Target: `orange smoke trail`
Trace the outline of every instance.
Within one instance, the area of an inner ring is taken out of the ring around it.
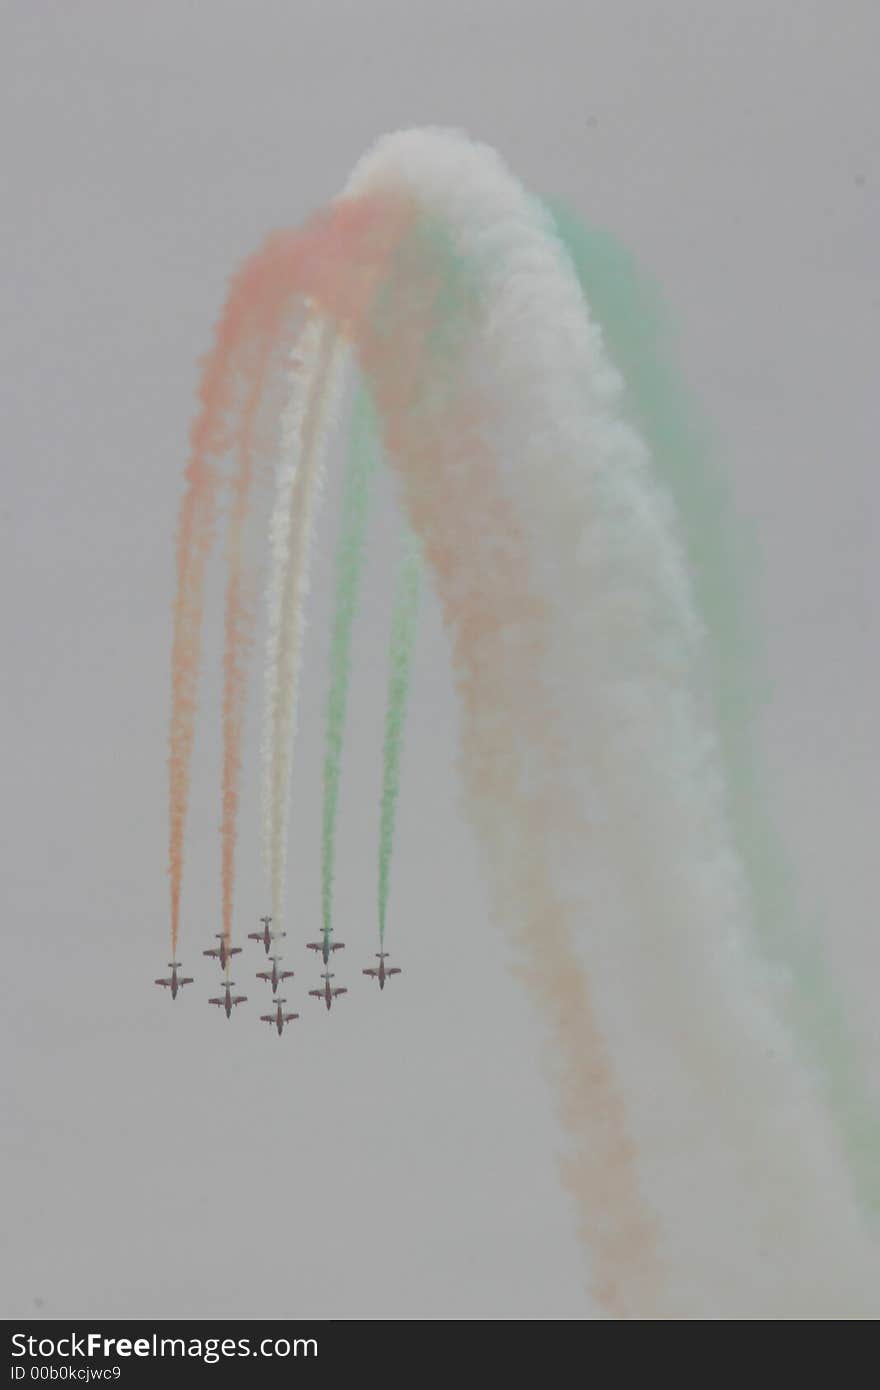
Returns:
[[[644,483],[642,449],[617,417],[617,384],[573,283],[547,248],[531,207],[492,156],[451,135],[415,132],[390,138],[349,186],[422,190],[425,214],[409,196],[346,197],[299,232],[276,235],[236,278],[205,373],[178,538],[170,750],[172,938],[176,946],[205,571],[216,515],[219,456],[236,447],[239,471],[253,450],[251,393],[272,384],[271,357],[294,301],[305,296],[355,344],[373,392],[406,510],[437,580],[462,707],[461,762],[474,828],[489,864],[493,918],[518,954],[516,966],[545,1024],[568,1148],[561,1165],[591,1262],[595,1298],[609,1317],[652,1318],[694,1308],[792,1309],[869,1308],[877,1281],[831,1132],[771,1012],[786,983],[767,982],[740,949],[739,873],[728,851],[710,736],[695,714],[700,683],[689,670],[699,639],[663,498]],[[233,652],[243,651],[248,619],[246,589],[233,565],[229,607]],[[666,1221],[665,1272],[656,1219],[642,1195],[644,1180]],[[589,916],[593,878],[597,902],[610,892],[611,919]],[[591,956],[590,983],[577,959],[578,932]],[[588,822],[594,773],[600,805],[592,827]],[[598,1025],[604,1011],[618,1069]],[[237,697],[236,662],[226,674]]]
[[[584,834],[565,794],[565,757],[545,683],[547,615],[533,588],[526,542],[480,430],[486,404],[468,387],[457,366],[468,323],[454,330],[455,312],[450,313],[448,276],[438,269],[436,238],[416,231],[396,246],[392,276],[384,283],[377,313],[370,298],[360,298],[351,329],[382,417],[388,454],[398,473],[410,522],[423,539],[453,642],[453,661],[463,709],[461,764],[479,836],[493,866],[494,916],[502,929],[512,934],[522,962],[518,971],[549,1026],[562,1123],[570,1141],[562,1176],[577,1205],[580,1231],[592,1262],[594,1295],[611,1317],[651,1316],[661,1303],[656,1224],[641,1194],[624,1107],[572,939],[578,911],[556,889],[548,847],[557,831]],[[349,306],[343,282],[336,281],[334,309]],[[543,771],[540,788],[530,787],[530,770],[537,762]],[[427,380],[431,380],[430,406],[425,405]]]
[[[303,292],[315,292],[341,320],[357,315],[371,296],[377,273],[397,238],[403,200],[382,198],[337,201],[333,208],[315,215],[301,230],[275,233],[235,276],[215,334],[214,345],[204,365],[199,393],[201,404],[191,435],[186,491],[181,506],[176,545],[177,590],[174,599],[169,744],[169,862],[172,960],[177,958],[184,860],[184,845],[196,717],[206,568],[214,537],[221,480],[218,461],[237,445],[238,473],[233,492],[233,512],[230,527],[227,603],[224,714],[225,727],[223,837],[224,936],[229,935],[234,867],[234,836],[246,639],[250,612],[237,565],[253,470],[253,430],[262,390],[270,384],[267,366],[295,302]]]
[[[184,839],[194,739],[203,616],[205,572],[213,540],[221,479],[219,461],[239,432],[243,434],[229,535],[224,710],[224,730],[232,729],[243,679],[239,671],[238,632],[242,624],[241,539],[252,470],[252,450],[248,441],[259,400],[259,369],[243,413],[238,405],[243,381],[253,374],[253,340],[263,338],[263,348],[256,354],[259,366],[264,364],[271,335],[277,328],[278,306],[266,268],[267,251],[274,261],[285,262],[288,239],[272,238],[265,251],[237,276],[216,332],[215,346],[205,366],[200,391],[202,408],[192,433],[190,461],[187,472],[189,483],[182,505],[177,548],[178,589],[175,598],[169,766],[169,800],[172,960],[177,958],[184,855]],[[227,796],[236,740],[225,736],[223,836],[224,932],[226,936],[228,860],[229,822],[234,825],[235,795]]]
[[[358,345],[383,418],[386,446],[399,477],[410,522],[422,538],[452,638],[454,667],[463,707],[461,764],[479,835],[494,867],[494,914],[499,925],[511,934],[522,959],[517,971],[550,1027],[552,1067],[560,1096],[560,1116],[572,1148],[562,1162],[563,1181],[577,1203],[580,1231],[593,1265],[593,1294],[607,1315],[618,1318],[653,1316],[662,1299],[657,1224],[642,1198],[624,1105],[572,940],[577,910],[558,891],[546,848],[559,829],[578,836],[585,833],[567,797],[563,746],[555,734],[552,705],[544,684],[547,616],[531,580],[527,544],[502,486],[497,465],[480,434],[485,407],[456,375],[454,345],[443,362],[431,361],[432,389],[446,376],[446,400],[425,411],[425,350],[444,290],[430,259],[423,263],[416,238],[405,254],[397,253],[394,284],[384,292],[382,334],[363,326]],[[541,766],[541,784],[533,789],[530,770]]]
[[[214,515],[216,482],[210,471],[197,464],[189,470],[189,487],[181,508],[177,545],[177,593],[174,604],[174,625],[172,655],[172,705],[169,736],[169,864],[171,904],[171,960],[177,959],[183,862],[183,839],[189,793],[189,771],[192,753],[197,676],[200,648],[201,612],[201,592]]]
[[[407,510],[435,576],[452,640],[454,665],[463,708],[462,765],[476,828],[493,869],[494,916],[519,949],[521,975],[547,1023],[553,1041],[561,1118],[572,1147],[562,1167],[593,1265],[593,1290],[602,1309],[611,1317],[651,1317],[661,1300],[655,1223],[642,1198],[624,1108],[573,943],[574,908],[555,886],[549,846],[557,830],[582,834],[566,797],[564,757],[544,681],[546,614],[532,582],[527,545],[479,428],[485,404],[470,396],[455,364],[459,343],[448,344],[445,387],[437,391],[436,362],[431,360],[432,392],[425,403],[425,355],[438,323],[438,299],[444,289],[430,242],[407,236],[415,214],[408,198],[344,199],[298,234],[277,235],[241,272],[233,287],[207,374],[205,436],[214,439],[246,343],[272,344],[296,295],[308,295],[354,339],[382,416],[388,451],[399,477]],[[210,523],[195,535],[191,582],[181,586],[192,604],[186,670],[194,686],[205,552],[210,538]],[[251,408],[247,400],[233,431],[242,471]],[[235,589],[231,606],[235,650],[240,652],[241,604]],[[381,313],[371,317],[375,292],[393,251],[394,267],[382,285]],[[198,455],[202,468],[217,449]],[[531,784],[535,765],[541,769],[539,785]],[[252,389],[260,374],[245,374]],[[184,707],[191,720],[195,701]]]

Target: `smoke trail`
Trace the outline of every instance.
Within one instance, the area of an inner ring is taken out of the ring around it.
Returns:
[[[263,751],[265,856],[270,879],[273,918],[279,929],[284,906],[290,773],[296,726],[298,686],[309,579],[310,544],[315,513],[321,491],[326,438],[338,394],[342,359],[335,326],[327,319],[319,325],[317,342],[307,344],[307,362],[314,360],[306,374],[306,390],[296,392],[282,428],[282,467],[279,472],[275,505],[271,525],[272,572],[269,590],[270,613],[266,668],[266,697]]]
[[[247,665],[251,645],[255,615],[244,559],[244,540],[256,464],[256,444],[255,435],[263,385],[268,369],[270,344],[266,341],[257,356],[253,378],[242,413],[236,473],[232,483],[232,503],[227,532],[227,570],[223,696],[222,709],[223,749],[221,836],[222,923],[223,937],[227,947],[231,940],[238,808]]]
[[[340,532],[336,557],[335,594],[329,665],[329,680],[325,721],[324,797],[322,833],[322,901],[324,938],[328,938],[332,928],[337,813],[341,767],[350,678],[352,631],[361,576],[371,489],[378,462],[378,447],[368,393],[360,390],[354,406],[350,448],[343,486]]]
[[[273,877],[274,773],[274,738],[279,696],[279,673],[278,654],[281,642],[283,583],[293,509],[294,488],[301,461],[301,445],[305,418],[320,366],[323,320],[311,309],[289,366],[290,393],[281,420],[281,458],[276,479],[276,496],[269,532],[270,569],[266,592],[267,614],[266,660],[264,678],[264,701],[261,756],[262,760],[263,853],[265,869],[271,884]]]
[[[378,905],[380,949],[384,949],[384,940],[390,880],[390,871],[399,789],[400,765],[404,729],[411,679],[412,659],[418,612],[422,565],[420,546],[411,533],[405,540],[393,605],[389,659],[389,677],[384,740],[379,844]]]
[[[879,1281],[826,1108],[776,1016],[785,994],[750,952],[750,904],[727,824],[722,764],[704,689],[705,637],[692,599],[677,520],[638,435],[624,421],[622,387],[547,218],[491,152],[446,132],[411,132],[388,138],[360,166],[344,200],[326,218],[253,263],[252,279],[277,301],[294,285],[353,337],[381,418],[385,447],[436,584],[449,631],[462,711],[462,769],[473,824],[489,866],[493,917],[516,953],[518,970],[545,1021],[568,1146],[564,1164],[601,1307],[612,1316],[853,1317],[876,1315]],[[378,276],[385,273],[381,321],[369,316]]]
[[[188,487],[181,508],[177,542],[177,590],[174,603],[171,672],[172,691],[169,736],[169,867],[171,910],[171,960],[177,960],[184,853],[184,836],[189,797],[190,771],[194,737],[204,577],[216,514],[216,479],[214,471],[201,457],[195,457],[188,471]]]
[[[480,398],[481,358],[471,318],[482,296],[440,221],[423,217],[398,251],[383,293],[382,317],[362,324],[357,345],[381,412],[388,456],[397,469],[411,523],[423,540],[453,640],[454,665],[463,703],[462,767],[476,829],[489,860],[496,922],[521,951],[523,977],[546,1019],[554,1047],[562,1119],[572,1147],[564,1160],[564,1178],[577,1202],[579,1225],[591,1258],[594,1294],[608,1316],[645,1316],[663,1306],[654,1222],[641,1195],[623,1104],[572,941],[570,904],[554,890],[546,840],[551,818],[562,813],[565,796],[555,789],[560,751],[544,689],[546,613],[533,588],[527,547],[482,436],[484,405]]]
[[[406,233],[418,224],[405,178],[390,187],[341,201],[298,234],[276,236],[239,272],[221,322],[218,344],[207,365],[205,377],[225,385],[236,355],[260,340],[260,330],[276,332],[298,297],[309,296],[339,325],[349,327],[366,362],[389,363],[381,378],[385,434],[406,490],[418,480],[420,458],[440,466],[440,494],[433,508],[425,478],[409,510],[422,514],[424,532],[436,513],[431,564],[442,581],[451,625],[459,621],[458,572],[480,598],[481,578],[510,547],[517,527],[502,499],[494,509],[493,467],[477,444],[466,460],[468,484],[463,494],[443,476],[445,435],[435,419],[427,453],[413,424],[419,410],[406,411],[409,389],[433,401],[424,367],[432,353],[455,352],[457,335],[446,330],[442,307],[468,312],[473,285],[462,290],[455,277],[455,255],[444,273],[449,247],[442,221],[430,218],[413,240]],[[531,907],[497,911],[501,924],[532,923],[522,947],[532,967],[530,986],[544,1009],[562,1056],[563,1117],[575,1147],[567,1169],[594,1264],[594,1284],[603,1309],[617,1315],[655,1307],[654,1233],[639,1192],[623,1108],[585,984],[571,946],[568,906],[554,897],[542,834],[521,814],[512,819],[512,839],[524,852],[516,861],[517,875],[526,868]],[[499,711],[517,695],[506,738],[502,727],[477,745],[465,768],[493,762],[514,784],[504,786],[503,802],[518,791],[522,749],[532,743],[538,760],[553,753],[542,714],[536,721],[526,706],[526,693],[540,683],[540,640],[515,641],[485,666],[471,639],[498,626],[474,604],[458,623],[461,653],[458,663],[463,693],[476,695],[470,730],[494,703],[491,692],[496,683]],[[507,605],[504,629],[535,623],[541,610],[529,593],[527,578],[502,584],[499,597]],[[449,413],[450,447],[456,451],[474,430],[465,400]],[[410,332],[397,342],[394,319],[402,294]],[[523,543],[515,542],[516,561],[508,582],[529,568]],[[510,661],[517,653],[528,667],[520,696]],[[497,897],[503,896],[507,875],[496,855],[493,875]],[[381,276],[394,270],[384,287],[383,313],[371,315]],[[239,420],[232,407],[229,437],[235,441]],[[219,412],[209,407],[206,420],[215,429]]]
[[[259,402],[260,380],[253,380],[253,365],[248,353],[251,335],[242,330],[243,309],[240,296],[234,291],[217,331],[215,348],[205,368],[200,391],[203,407],[192,431],[190,459],[187,470],[187,489],[182,502],[177,541],[177,590],[175,598],[172,655],[172,691],[169,742],[169,865],[171,892],[171,959],[177,959],[184,853],[184,839],[194,738],[206,568],[214,536],[221,479],[218,463],[229,442],[230,425],[241,413],[241,395],[246,390],[253,399],[252,409],[243,411],[248,431]],[[241,606],[240,584],[236,572],[236,536],[240,528],[240,506],[232,518],[228,610],[234,630]],[[268,366],[268,325],[247,324],[256,340],[262,332],[264,343],[257,355],[261,368]],[[226,713],[236,673],[227,661],[227,689],[223,706]],[[224,822],[227,818],[228,755],[224,759]],[[246,443],[239,454],[245,474],[250,469],[250,450]]]
[[[443,222],[462,263],[461,298],[474,316],[446,380],[414,381],[402,400],[400,356],[414,351],[404,324],[378,352],[374,389],[386,420],[386,444],[404,479],[411,519],[423,537],[461,653],[465,764],[475,822],[491,857],[499,912],[526,953],[525,978],[558,1025],[567,1120],[577,1138],[575,1190],[595,1243],[600,1176],[591,1165],[582,1111],[589,1105],[575,1039],[580,1023],[571,975],[558,967],[574,936],[589,965],[597,1021],[615,1061],[634,1135],[636,1175],[664,1223],[664,1257],[674,1273],[663,1294],[690,1315],[824,1316],[876,1309],[873,1258],[859,1222],[839,1142],[813,1076],[796,1055],[778,1016],[789,983],[771,978],[752,952],[748,890],[728,831],[722,767],[705,690],[706,637],[692,599],[676,514],[652,477],[650,457],[623,415],[622,386],[545,215],[490,152],[444,134],[414,132],[384,141],[362,166],[360,187],[413,187],[424,215]],[[515,614],[495,574],[509,544],[489,508],[486,476],[495,466],[503,479],[502,496],[518,519],[532,576]],[[440,537],[432,535],[469,426],[468,457],[485,459]],[[630,1298],[639,1274],[619,1244],[604,1262]],[[528,607],[530,593],[547,607],[543,620]],[[400,300],[412,290],[401,277]]]
[[[646,439],[659,474],[674,497],[697,599],[706,626],[707,658],[724,766],[726,805],[738,853],[745,867],[753,910],[752,922],[763,952],[790,972],[791,994],[788,1015],[803,1045],[816,1060],[830,1105],[834,1110],[863,1203],[875,1216],[880,1215],[880,1120],[820,938],[797,914],[795,891],[776,829],[772,824],[755,749],[755,724],[759,692],[766,684],[754,627],[748,620],[748,600],[754,564],[747,538],[735,531],[735,512],[723,480],[713,468],[706,434],[672,369],[663,308],[655,289],[645,281],[628,252],[604,231],[582,225],[567,208],[549,205],[556,229],[572,260],[586,300],[598,318],[610,355],[624,375],[623,407]]]
[[[308,256],[316,237],[327,252],[333,236],[326,213],[297,234],[275,234],[235,277],[215,332],[214,345],[203,367],[199,390],[200,408],[191,432],[186,491],[181,506],[176,548],[177,587],[174,601],[169,738],[169,859],[172,958],[176,960],[184,861],[184,843],[196,718],[206,566],[213,542],[221,480],[219,460],[243,440],[242,423],[254,418],[245,406],[249,398],[261,399],[267,383],[258,380],[261,367],[270,374],[276,362],[271,345],[276,344],[299,293]],[[350,214],[351,229],[363,234],[372,210],[366,205]],[[336,234],[344,244],[346,229],[345,216],[336,216]],[[239,449],[239,461],[249,458],[248,448]],[[233,584],[233,613],[238,598]]]

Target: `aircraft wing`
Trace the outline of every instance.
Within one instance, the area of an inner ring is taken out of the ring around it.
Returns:
[[[232,1004],[237,1005],[243,1002],[247,1002],[247,996],[238,996],[232,998]]]
[[[298,1013],[284,1014],[283,1018],[285,1022],[289,1022],[299,1018]]]
[[[168,979],[156,979],[155,982],[158,985],[165,987],[171,987],[172,981]]]
[[[256,933],[248,933],[248,939],[251,939],[259,941],[263,940],[263,933],[254,932]]]
[[[221,998],[212,998],[207,1001],[211,1004],[223,1007],[225,1006],[225,1000]]]
[[[185,977],[178,980],[179,986],[187,985],[194,982],[193,977]]]
[[[335,987],[332,992],[334,996],[345,994],[347,992],[347,987]]]
[[[270,972],[256,972],[256,977],[266,981],[270,981],[272,977]]]
[[[362,972],[366,975],[374,977],[378,975],[379,971],[375,968],[364,968]]]
[[[314,989],[309,991],[310,995],[315,997],[322,998],[324,997],[324,992],[325,991],[321,990]]]
[[[283,980],[289,978],[293,978],[296,972],[290,971],[285,971],[281,973],[280,978]]]
[[[397,967],[386,969],[386,975],[392,975],[396,974],[401,973],[401,968]]]
[[[213,948],[202,951],[204,955],[212,957],[219,957],[220,953],[220,950],[216,948]]]
[[[332,943],[330,946],[330,950],[333,951],[344,948],[344,943]]]
[[[228,951],[229,955],[241,953],[242,948],[230,947]]]
[[[323,949],[323,943],[317,942],[307,943],[307,948],[319,951]]]
[[[270,1024],[274,1024],[276,1021],[275,1015],[265,1015],[261,1017],[261,1021],[264,1021]]]

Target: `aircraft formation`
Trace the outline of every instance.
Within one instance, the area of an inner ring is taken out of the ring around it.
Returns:
[[[272,931],[270,915],[259,918],[263,930],[248,933],[248,939],[261,943],[272,967],[255,972],[256,978],[270,985],[272,997],[272,1012],[260,1015],[260,1020],[275,1028],[279,1037],[286,1025],[300,1017],[299,1013],[283,1011],[287,1000],[277,992],[285,980],[294,978],[296,972],[282,968],[282,955],[272,948],[287,935],[285,931]],[[328,1013],[337,999],[348,992],[347,987],[333,984],[335,973],[329,969],[333,953],[345,949],[345,943],[331,941],[332,929],[323,933],[321,940],[307,943],[307,948],[319,954],[325,969],[321,973],[322,986],[308,991],[309,995],[323,1002]],[[246,994],[234,994],[235,982],[229,979],[229,969],[232,957],[242,953],[242,948],[231,945],[218,933],[219,945],[203,950],[204,956],[217,960],[225,974],[222,984],[222,993],[208,999],[209,1004],[223,1009],[228,1020],[236,1007],[248,1001]],[[183,967],[180,961],[171,961],[169,965],[171,977],[156,979],[156,985],[169,989],[173,1000],[184,986],[194,983],[194,979],[179,974]],[[363,975],[376,979],[381,990],[390,976],[401,973],[400,967],[386,967],[388,952],[381,950],[376,953],[379,965],[362,969]]]

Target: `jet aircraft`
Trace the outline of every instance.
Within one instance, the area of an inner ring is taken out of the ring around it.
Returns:
[[[282,931],[274,932],[270,930],[270,925],[272,921],[271,916],[264,916],[259,919],[263,924],[263,931],[249,933],[248,938],[262,943],[265,949],[265,953],[268,955],[270,951],[272,942],[287,935]]]
[[[332,972],[323,972],[322,977],[325,982],[324,989],[309,990],[310,995],[324,1000],[327,1010],[330,1010],[334,998],[347,992],[347,987],[331,987],[330,980],[335,977]]]
[[[273,1025],[277,1028],[278,1035],[281,1036],[285,1024],[298,1018],[298,1013],[284,1013],[282,1007],[286,1001],[282,998],[275,999],[275,1012],[268,1015],[262,1015],[261,1020]]]
[[[321,953],[322,958],[325,968],[329,963],[330,953],[344,948],[344,943],[331,943],[329,938],[332,933],[332,928],[327,933],[323,934],[321,940],[316,942],[307,943],[307,948]]]
[[[209,1003],[224,1008],[227,1018],[231,1017],[232,1008],[247,1000],[247,996],[233,996],[231,992],[235,982],[226,980],[225,985],[225,993],[223,997],[214,997],[209,999]]]
[[[180,988],[190,983],[193,983],[193,977],[179,977],[177,972],[182,967],[180,962],[173,961],[168,963],[172,973],[170,979],[157,979],[155,983],[161,986],[170,988],[172,1000],[176,999],[178,993]]]
[[[385,958],[391,953],[381,951],[376,954],[380,961],[379,967],[364,968],[362,972],[366,975],[378,979],[380,989],[384,989],[384,987],[387,977],[401,972],[400,967],[385,967]]]
[[[285,979],[293,977],[295,972],[279,970],[279,966],[280,956],[272,956],[273,967],[271,971],[265,971],[257,972],[257,978],[270,982],[272,987],[272,994],[276,993],[279,983]]]
[[[237,953],[241,953],[241,948],[231,946],[227,947],[223,933],[215,933],[220,942],[220,946],[203,951],[204,955],[215,958],[218,958],[222,969],[226,970],[230,957]]]

